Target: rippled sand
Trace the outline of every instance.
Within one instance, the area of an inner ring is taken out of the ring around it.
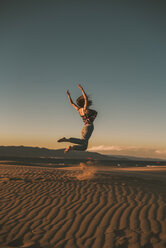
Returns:
[[[126,169],[118,169],[118,170],[102,168],[98,169],[94,167],[81,164],[81,167],[60,170],[51,168],[20,166],[14,166],[0,165],[0,247],[5,248],[9,247],[48,248],[116,248],[162,248],[166,247],[166,212],[165,208],[166,176],[166,168],[160,169],[146,168],[145,171],[137,169],[137,171]]]

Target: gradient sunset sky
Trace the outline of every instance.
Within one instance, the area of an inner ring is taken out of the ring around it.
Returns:
[[[89,150],[103,153],[151,157],[166,158],[166,106],[165,102],[166,84],[166,2],[158,0],[131,1],[105,0],[88,1],[84,0],[58,0],[27,0],[1,0],[0,7],[0,47],[1,51],[0,62],[0,107],[1,111],[0,134],[0,145],[14,145],[35,146],[59,149],[68,145],[57,143],[57,139],[64,136],[69,137],[80,137],[83,123],[77,112],[70,106],[66,93],[68,88],[74,101],[81,93],[77,86],[80,83],[92,98],[94,103],[93,108],[98,111],[98,116],[95,122],[95,129],[89,144]]]

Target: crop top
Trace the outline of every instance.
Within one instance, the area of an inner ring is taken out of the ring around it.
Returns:
[[[80,115],[82,118],[84,123],[87,124],[92,124],[95,119],[97,115],[97,111],[90,109],[88,109],[84,111],[83,107],[82,109],[81,107],[79,110]]]

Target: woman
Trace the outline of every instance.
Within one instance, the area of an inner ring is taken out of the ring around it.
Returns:
[[[69,147],[65,149],[64,153],[66,153],[72,150],[77,150],[82,151],[86,150],[88,146],[88,142],[94,129],[93,121],[94,121],[97,115],[97,113],[95,110],[89,109],[89,105],[90,107],[92,104],[92,102],[88,97],[80,84],[79,83],[78,88],[82,91],[82,95],[76,99],[77,104],[73,103],[69,91],[67,91],[67,96],[68,94],[69,101],[74,108],[78,111],[83,120],[84,124],[82,131],[82,135],[81,139],[75,138],[70,138],[68,139],[64,137],[58,140],[58,142],[68,142],[73,143],[78,145],[69,146]]]

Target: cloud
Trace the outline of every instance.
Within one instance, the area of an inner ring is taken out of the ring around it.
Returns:
[[[117,145],[113,146],[109,146],[101,145],[99,146],[93,146],[93,147],[88,149],[88,151],[105,151],[109,152],[110,150],[110,152],[117,151],[115,152],[125,151],[134,150],[132,151],[137,151],[141,149],[142,149],[144,148],[140,148],[135,146],[130,146],[126,147],[122,146],[115,146]]]
[[[120,151],[124,149],[120,146],[109,146],[101,145],[99,146],[92,146],[94,147],[87,149],[90,151]]]
[[[133,156],[155,158],[159,158],[166,159],[166,150],[155,149],[143,147],[133,146],[123,146],[113,145],[109,146],[105,145],[101,145],[97,146],[94,146],[88,149],[88,151],[93,152],[98,152],[103,154],[118,155]]]
[[[166,154],[166,150],[156,150],[155,153],[160,154]]]

